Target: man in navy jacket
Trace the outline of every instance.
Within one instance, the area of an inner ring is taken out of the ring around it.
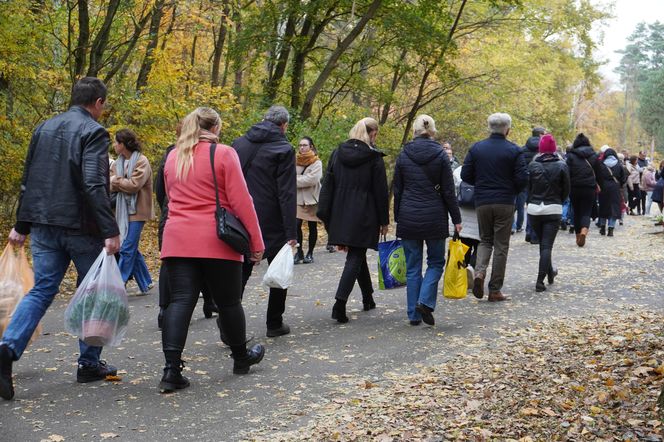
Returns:
[[[522,150],[515,144],[506,139],[511,127],[511,117],[504,113],[495,113],[488,117],[490,137],[474,144],[465,158],[461,173],[462,180],[475,186],[474,191],[475,204],[481,240],[479,245],[473,292],[478,299],[484,296],[484,282],[489,261],[493,252],[492,274],[489,283],[489,301],[494,302],[508,300],[501,291],[503,285],[511,232],[514,215],[514,203],[516,195],[526,187],[528,180],[528,173]]]

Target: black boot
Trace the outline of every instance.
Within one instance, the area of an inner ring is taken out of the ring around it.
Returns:
[[[186,377],[182,376],[182,371],[184,367],[184,361],[180,361],[170,362],[166,362],[163,375],[159,385],[159,389],[161,393],[168,393],[189,387],[190,385],[189,381]]]
[[[305,264],[309,264],[314,262],[313,254],[312,252],[308,252],[306,256],[304,257],[303,262]]]
[[[550,272],[547,275],[549,285],[553,284],[554,282],[554,278],[558,275],[558,271],[556,268],[552,268]]]
[[[348,323],[349,319],[346,314],[346,301],[344,301],[337,299],[333,307],[332,312],[332,316],[331,314],[332,319],[336,319],[340,323]]]
[[[209,319],[213,317],[213,313],[219,313],[217,306],[211,303],[210,304],[206,304],[204,303],[203,307],[203,311],[205,318]]]
[[[433,313],[433,309],[425,305],[418,303],[416,306],[416,310],[422,317],[423,322],[428,325],[432,325],[431,326],[435,325],[435,320],[432,314]]]
[[[298,248],[298,250],[295,256],[294,257],[294,264],[300,264],[304,261],[304,257],[303,250],[300,248]]]
[[[614,229],[613,227],[609,227],[608,230],[608,232],[607,236],[612,237],[614,236]]]
[[[541,280],[539,277],[538,280],[537,280],[535,288],[536,292],[542,292],[546,290],[546,288],[544,284],[544,279],[542,276]]]
[[[13,352],[6,344],[0,345],[0,397],[6,400],[10,400],[14,397],[14,392],[12,376]]]
[[[256,344],[250,349],[246,350],[246,354],[240,357],[234,357],[234,363],[233,374],[248,374],[250,366],[257,364],[263,359],[265,352],[265,347],[260,344]]]
[[[600,235],[604,236],[605,234],[606,236],[606,228],[605,226],[601,226],[599,231]]]
[[[328,245],[330,244],[326,245],[326,250],[330,253],[332,253],[336,252],[336,248],[332,245]]]
[[[363,309],[364,311],[368,311],[376,308],[376,304],[373,298],[372,294],[370,294],[366,296],[363,295]]]

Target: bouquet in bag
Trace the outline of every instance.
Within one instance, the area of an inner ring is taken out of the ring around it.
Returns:
[[[67,331],[76,335],[88,345],[97,346],[118,346],[123,339],[129,320],[129,313],[127,296],[120,271],[114,256],[106,254],[106,250],[102,250],[74,295],[65,312],[65,326]]]
[[[10,244],[8,244],[0,257],[0,337],[8,325],[15,310],[17,305],[21,300],[32,288],[34,284],[34,275],[27,258],[24,248],[20,248],[18,254]],[[39,324],[31,337],[30,342],[34,342],[42,332],[42,328]]]

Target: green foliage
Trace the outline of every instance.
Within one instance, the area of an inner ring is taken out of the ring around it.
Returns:
[[[649,135],[655,138],[658,146],[664,147],[664,96],[661,91],[664,91],[664,68],[649,75],[648,79],[642,87],[640,95],[640,106],[638,110],[638,116],[642,125]]]

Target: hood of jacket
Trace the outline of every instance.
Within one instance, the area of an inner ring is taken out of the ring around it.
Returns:
[[[286,137],[281,131],[280,127],[270,121],[261,121],[250,128],[246,133],[246,137],[250,142],[258,144],[280,141],[285,141]]]
[[[545,154],[537,154],[533,160],[534,161],[542,163],[556,161],[562,160],[562,158],[557,154],[547,153],[543,153]]]
[[[538,136],[531,136],[527,141],[525,146],[524,149],[533,152],[537,153],[539,148],[540,137]]]
[[[351,139],[339,145],[338,152],[338,158],[345,166],[352,167],[357,167],[371,160],[376,155],[383,155],[382,153],[372,148],[362,141],[354,139]]]
[[[587,159],[594,155],[595,153],[594,149],[590,146],[580,146],[570,150],[569,153],[577,156],[583,159]]]
[[[427,164],[444,153],[440,144],[433,140],[427,137],[418,137],[406,144],[403,149],[404,152],[412,161],[421,166]]]

